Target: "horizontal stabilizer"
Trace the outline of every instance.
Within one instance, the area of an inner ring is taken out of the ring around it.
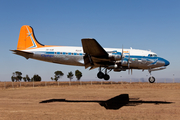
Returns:
[[[27,59],[32,58],[33,54],[34,53],[28,52],[17,50],[9,50],[11,51],[15,52],[13,53],[24,57]]]

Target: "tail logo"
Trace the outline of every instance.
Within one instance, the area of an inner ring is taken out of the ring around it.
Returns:
[[[28,48],[33,48],[37,47],[37,46],[34,39],[32,35],[32,33],[30,33],[30,32],[27,26],[26,27],[28,31],[27,35],[28,33],[28,38],[29,36],[31,40],[33,45],[30,47]]]

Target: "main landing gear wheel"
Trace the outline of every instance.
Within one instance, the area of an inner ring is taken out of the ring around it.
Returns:
[[[107,74],[104,75],[104,80],[109,80],[110,78],[111,77]]]
[[[110,78],[111,77],[107,74],[104,74],[104,73],[100,71],[101,72],[98,72],[97,76],[99,79],[103,79],[104,77],[104,80],[109,80]]]
[[[100,79],[104,78],[104,76],[105,76],[103,72],[99,71],[101,72],[98,72],[97,77]]]
[[[153,77],[149,77],[149,81],[150,83],[154,83],[155,82],[155,78],[152,76]]]

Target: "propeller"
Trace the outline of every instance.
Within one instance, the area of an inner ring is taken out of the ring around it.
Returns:
[[[130,65],[131,63],[130,58],[130,54],[129,52],[128,62],[127,60],[128,68],[128,74],[130,74]],[[132,74],[132,68],[131,70],[131,76]]]
[[[130,54],[129,52],[128,62],[127,60],[128,68],[128,72],[130,75],[130,65],[131,63],[130,58]],[[124,57],[123,45],[122,44],[122,48],[121,59],[121,66],[122,64]],[[132,68],[131,70],[131,75],[132,73]]]
[[[122,46],[122,50],[120,60],[121,60],[120,65],[121,66],[122,66],[123,58],[123,44]]]
[[[123,44],[122,46],[122,50],[121,57],[121,61],[123,61]]]

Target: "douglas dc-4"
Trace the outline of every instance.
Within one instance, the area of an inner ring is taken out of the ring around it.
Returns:
[[[164,58],[158,57],[156,53],[150,51],[144,50],[135,49],[129,48],[131,49],[126,49],[120,48],[122,49],[112,48],[104,48],[94,39],[90,38],[86,38],[81,40],[82,44],[82,47],[61,46],[57,46],[45,45],[41,44],[36,40],[32,27],[28,26],[29,25],[25,25],[20,28],[20,33],[16,50],[11,50],[15,54],[25,57],[27,59],[31,58],[34,59],[49,62],[68,65],[80,66],[84,66],[85,68],[89,68],[90,66],[90,70],[95,68],[99,68],[99,72],[97,73],[97,77],[100,79],[109,80],[110,78],[111,77],[107,74],[112,70],[116,72],[125,71],[127,70],[132,73],[132,69],[148,70],[150,74],[149,81],[150,83],[154,83],[155,79],[151,74],[152,71],[155,71],[164,69],[170,64],[169,61],[165,60]]]

